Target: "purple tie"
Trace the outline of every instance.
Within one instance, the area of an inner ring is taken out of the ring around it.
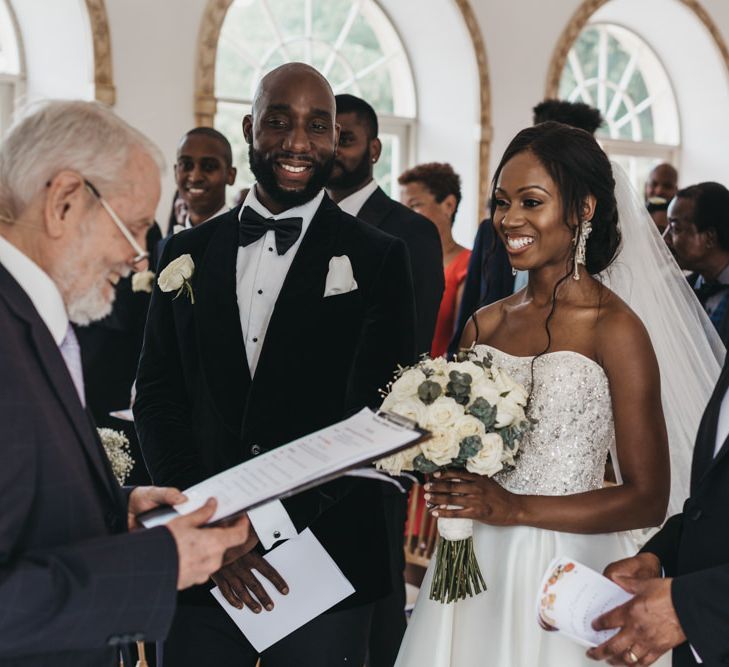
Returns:
[[[60,346],[60,350],[72,379],[82,405],[85,407],[85,398],[83,374],[82,368],[80,347],[74,331],[71,325],[69,324],[67,332]]]

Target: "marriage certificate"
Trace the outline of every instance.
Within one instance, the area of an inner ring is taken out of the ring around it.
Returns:
[[[203,505],[208,498],[216,497],[218,505],[211,523],[254,508],[276,499],[285,498],[333,479],[353,469],[406,448],[427,437],[427,433],[395,415],[376,413],[366,408],[349,418],[269,451],[184,490],[188,500],[172,509],[152,510],[139,518],[146,527],[163,524],[180,514],[188,514]]]

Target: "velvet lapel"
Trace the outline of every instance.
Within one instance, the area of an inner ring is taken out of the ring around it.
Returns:
[[[714,456],[716,436],[719,415],[724,396],[729,386],[729,356],[710,400],[699,428],[692,466],[691,481],[692,492],[701,482],[726,455],[729,450],[729,437],[723,444],[718,453]]]
[[[333,255],[340,229],[338,218],[342,212],[326,195],[310,224],[283,283],[270,320],[252,384],[243,427],[249,416],[257,414],[257,400],[267,395],[268,382],[277,369],[277,355],[282,346],[295,344],[297,329],[310,322],[316,307],[322,300],[330,261]]]
[[[201,369],[212,397],[212,402],[227,428],[237,436],[240,430],[243,409],[250,382],[250,376],[240,322],[236,291],[236,265],[238,246],[238,209],[234,209],[214,223],[216,228],[209,241],[200,265],[194,278],[195,304],[190,306],[193,310]]]
[[[104,454],[97,435],[94,431],[92,423],[78,398],[76,390],[59,348],[29,298],[4,267],[0,266],[0,292],[14,312],[29,325],[31,339],[44,374],[67,415],[76,433],[92,469],[97,475],[102,486],[114,502],[118,503],[120,499],[116,482],[111,476],[109,465],[103,458]]]
[[[366,201],[358,213],[356,217],[367,223],[379,228],[384,220],[390,212],[393,205],[392,201],[382,189],[378,187]]]

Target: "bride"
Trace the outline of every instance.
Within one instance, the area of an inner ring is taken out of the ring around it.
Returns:
[[[689,322],[688,336],[704,337],[707,320],[696,311],[693,296],[682,289],[682,276],[664,248],[653,248],[665,265],[635,281],[652,258],[638,255],[626,272],[625,267],[611,279],[609,268],[618,256],[629,255],[622,209],[620,223],[611,164],[591,134],[556,123],[545,123],[519,132],[507,149],[494,176],[491,217],[496,231],[506,246],[514,269],[529,270],[529,286],[512,296],[476,312],[464,334],[461,346],[486,345],[496,365],[506,369],[530,391],[528,414],[537,423],[524,439],[516,467],[491,479],[463,472],[442,474],[424,486],[432,516],[474,518],[474,548],[489,590],[448,606],[428,599],[433,565],[426,576],[396,664],[400,667],[568,667],[593,664],[585,655],[585,649],[560,636],[540,630],[536,618],[536,598],[542,574],[554,556],[568,556],[600,572],[613,561],[636,553],[628,531],[660,525],[666,515],[670,484],[668,436],[678,431],[695,430],[703,406],[676,405],[676,410],[700,412],[685,419],[669,419],[669,433],[662,413],[677,402],[662,395],[658,363],[651,340],[660,339],[663,355],[666,332],[656,330]],[[663,360],[692,376],[685,381],[700,403],[707,399],[720,367],[720,347],[713,338],[711,345],[694,340],[699,351],[686,351],[693,368],[687,371],[678,358]],[[662,305],[644,293],[657,285],[685,307],[681,321],[655,322],[649,334],[639,316],[607,284],[614,284],[628,301],[643,294],[641,309]],[[619,484],[604,485],[605,460],[610,450]],[[687,477],[691,451],[676,456]],[[629,213],[639,219],[643,209],[638,203]]]

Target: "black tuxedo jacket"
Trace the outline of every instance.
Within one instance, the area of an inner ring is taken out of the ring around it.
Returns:
[[[0,518],[0,664],[26,667],[116,665],[117,644],[143,638],[151,640],[164,638],[171,622],[176,598],[177,564],[176,546],[169,531],[157,529],[126,534],[126,497],[116,482],[89,417],[82,406],[57,345],[24,291],[0,264],[0,411],[0,445],[3,454],[0,469],[0,496],[4,502]]]
[[[444,288],[444,275],[442,266],[442,250],[440,238],[436,228],[428,219],[389,197],[379,186],[367,200],[357,215],[358,218],[405,242],[408,250],[411,266],[415,296],[417,331],[416,345],[418,354],[430,352],[435,326]]]
[[[667,576],[674,577],[672,585],[672,598],[680,623],[691,645],[695,648],[705,665],[729,664],[729,540],[729,438],[714,458],[714,453],[718,419],[722,400],[729,386],[729,357],[700,423],[694,452],[691,474],[691,494],[681,513],[670,518],[661,530],[643,549],[658,556]],[[687,642],[674,650],[673,663],[676,667],[682,667],[696,664]]]
[[[715,325],[718,333],[725,346],[729,346],[729,307],[724,314],[718,326]],[[696,291],[696,284],[701,274],[693,273],[686,278],[687,279],[692,288]]]
[[[196,267],[191,280],[196,302],[154,289],[137,380],[135,419],[147,465],[155,482],[185,488],[252,457],[335,422],[362,407],[379,405],[378,389],[390,380],[396,365],[414,361],[414,305],[410,272],[404,243],[348,216],[325,196],[304,237],[283,284],[269,324],[254,378],[250,376],[236,299],[236,261],[238,246],[238,207],[211,222],[173,236],[167,242],[160,266],[188,252]],[[310,526],[357,590],[345,603],[350,607],[380,597],[388,592],[387,553],[380,483],[347,477],[283,501],[297,529]],[[348,255],[359,289],[324,299],[325,282],[331,257]],[[197,595],[196,603],[210,602],[211,595]]]
[[[480,308],[505,298],[513,293],[514,277],[505,247],[499,238],[495,236],[491,219],[481,221],[474,243],[467,274],[453,338],[449,346],[449,354],[454,354],[458,351],[463,331],[471,316]]]

